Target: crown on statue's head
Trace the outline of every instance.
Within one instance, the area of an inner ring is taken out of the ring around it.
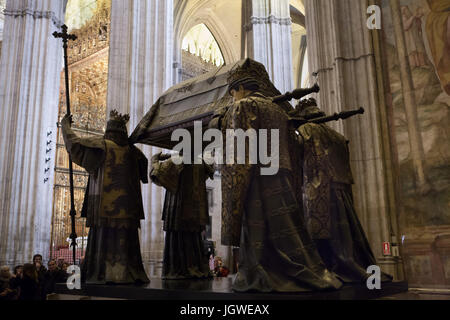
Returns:
[[[112,110],[110,113],[110,119],[107,123],[106,132],[119,132],[127,134],[127,124],[131,117],[127,114],[123,115],[121,114],[116,110]]]
[[[229,71],[227,80],[229,85],[229,92],[233,89],[238,89],[239,85],[250,84],[257,84],[261,87],[264,82],[270,81],[269,76],[263,64],[247,58],[243,64]]]
[[[308,98],[310,99],[304,99],[299,102],[297,108],[300,108],[298,109],[302,110],[309,107],[317,107],[317,103],[316,99],[312,98]]]
[[[110,120],[116,121],[121,123],[125,125],[127,124],[130,119],[130,118],[129,114],[125,114],[123,115],[118,112],[118,111],[114,109],[110,113]]]
[[[304,117],[319,117],[327,115],[322,111],[318,107],[316,99],[312,98],[308,98],[310,99],[304,99],[299,102],[295,109],[299,116]]]

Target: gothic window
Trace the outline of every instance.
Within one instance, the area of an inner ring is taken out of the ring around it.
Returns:
[[[293,52],[294,84],[295,88],[304,87],[309,86],[309,75],[307,53],[306,28],[294,23],[292,25],[292,48]]]
[[[292,50],[293,64],[294,88],[307,87],[311,85],[310,80],[308,64],[307,51],[306,31],[305,24],[305,17],[303,13],[304,11],[303,1],[297,0],[291,0],[290,8],[292,24]]]
[[[188,31],[182,41],[182,71],[181,80],[183,81],[216,69],[224,64],[224,59],[221,51],[214,37],[206,25],[202,23],[195,26]]]

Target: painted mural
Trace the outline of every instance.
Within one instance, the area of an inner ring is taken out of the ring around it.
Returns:
[[[393,131],[398,161],[400,197],[401,209],[399,213],[399,223],[404,247],[405,267],[413,284],[420,286],[450,287],[450,251],[450,243],[445,239],[450,239],[450,79],[450,0],[400,0],[400,5],[403,34],[401,38],[406,47],[406,53],[409,64],[408,73],[401,72],[398,50],[399,37],[396,35],[392,20],[392,7],[388,0],[383,0],[383,36],[391,94],[389,103],[391,110]],[[412,84],[414,93],[413,99],[405,99],[407,83]],[[410,136],[415,129],[418,134],[414,137]]]

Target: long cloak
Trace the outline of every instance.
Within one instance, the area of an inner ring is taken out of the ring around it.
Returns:
[[[237,102],[227,110],[221,122],[221,127],[224,132],[228,129],[256,129],[279,130],[279,172],[271,176],[262,176],[260,170],[261,166],[249,164],[247,155],[246,164],[224,165],[222,169],[222,245],[240,246],[239,269],[232,287],[235,291],[283,292],[298,292],[341,288],[341,282],[326,269],[305,226],[302,209],[295,190],[297,181],[296,172],[293,168],[290,147],[295,139],[295,134],[288,124],[288,117],[286,111],[261,94],[256,93]],[[269,143],[268,150],[271,150],[269,134]]]
[[[377,263],[363,229],[355,212],[352,191],[353,178],[350,166],[348,143],[344,136],[333,130],[324,124],[309,123],[300,127],[299,132],[303,147],[303,161],[302,166],[304,177],[304,184],[303,193],[305,198],[304,202],[305,218],[311,236],[317,243],[319,252],[328,269],[337,274],[342,281],[349,283],[360,283],[365,281],[369,275],[366,271],[368,267]],[[388,281],[392,280],[391,276],[383,274],[382,281]]]
[[[210,273],[207,256],[204,249],[202,234],[209,221],[208,207],[205,182],[208,176],[212,177],[213,172],[208,165],[174,165],[171,159],[161,163],[157,162],[152,163],[152,169],[150,175],[152,181],[156,184],[166,188],[166,192],[162,216],[165,239],[162,278],[169,280],[210,278]]]
[[[140,220],[144,218],[140,182],[148,183],[147,172],[148,161],[138,148],[128,145],[119,145],[114,142],[103,137],[81,138],[74,133],[71,128],[63,125],[63,135],[67,150],[71,154],[73,162],[87,170],[89,174],[89,180],[84,200],[81,216],[86,218],[86,225],[89,229],[88,242],[82,268],[82,280],[87,283],[96,284],[114,283],[125,284],[139,282],[147,283],[149,280],[144,270],[141,256],[138,231],[140,227]]]

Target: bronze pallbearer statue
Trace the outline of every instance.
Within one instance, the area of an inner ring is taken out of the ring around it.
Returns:
[[[86,218],[86,226],[90,228],[85,258],[82,267],[82,280],[92,284],[116,283],[120,284],[139,283],[147,283],[149,280],[143,268],[138,233],[140,222],[144,217],[140,182],[148,183],[148,161],[139,149],[129,144],[126,124],[129,119],[129,115],[123,116],[112,110],[104,137],[81,138],[76,135],[71,128],[71,116],[65,116],[61,121],[63,135],[67,150],[71,155],[74,162],[88,171],[89,177],[81,216]]]
[[[170,155],[164,155],[160,153],[152,157],[152,168],[149,176],[154,183],[166,189],[162,218],[164,222],[165,240],[162,275],[163,279],[174,280],[207,278],[211,276],[208,263],[208,258],[204,251],[202,233],[209,221],[208,206],[205,181],[208,177],[213,178],[214,171],[212,166],[204,164],[174,164]]]
[[[366,269],[372,265],[376,265],[376,261],[354,208],[352,190],[353,178],[350,166],[348,143],[346,138],[323,123],[315,123],[311,120],[298,128],[299,138],[303,153],[302,158],[304,204],[305,210],[305,217],[310,233],[316,244],[320,254],[328,269],[337,274],[340,279],[346,283],[363,283],[369,276]],[[300,122],[300,119],[326,119],[325,114],[318,108],[315,99],[308,99],[300,102],[296,109],[296,121]],[[388,281],[393,280],[391,276],[382,273],[382,281]],[[347,114],[361,113],[361,109]]]
[[[341,288],[342,284],[324,265],[309,235],[304,222],[301,200],[298,161],[295,150],[298,150],[294,127],[289,124],[288,111],[291,107],[286,103],[280,105],[273,102],[272,97],[281,95],[272,83],[263,65],[248,58],[246,61],[229,72],[228,80],[230,93],[236,101],[224,112],[219,111],[210,124],[221,128],[226,138],[226,129],[258,129],[278,129],[280,146],[279,169],[275,175],[261,175],[260,165],[250,164],[227,164],[222,166],[222,245],[240,246],[239,269],[232,288],[237,291],[286,292],[298,292]]]
[[[133,143],[141,143],[171,150],[177,143],[170,139],[174,129],[183,128],[193,132],[195,121],[201,121],[204,129],[208,127],[221,129],[225,139],[227,129],[269,129],[279,129],[279,171],[273,176],[261,176],[261,165],[247,164],[222,165],[222,244],[240,247],[239,270],[232,288],[238,291],[290,292],[338,289],[343,285],[335,273],[327,269],[307,228],[303,206],[303,185],[308,195],[308,185],[313,177],[302,169],[313,170],[315,163],[310,163],[315,151],[311,148],[304,151],[295,131],[300,126],[308,127],[308,122],[320,123],[350,116],[363,110],[326,117],[321,113],[318,120],[316,115],[300,117],[287,101],[293,98],[297,99],[319,90],[318,85],[308,89],[301,89],[282,95],[271,82],[263,65],[250,59],[246,59],[224,66],[213,72],[190,79],[171,88],[158,99],[136,128],[130,138]],[[335,264],[329,264],[327,251],[322,255],[328,266],[338,272],[345,281],[361,281],[367,277],[365,268],[375,261],[354,213],[340,212],[346,216],[338,221],[346,221],[357,233],[347,233],[348,227],[333,226],[346,240],[338,255],[356,263],[348,268],[349,272],[340,273],[345,264],[340,264],[341,268],[335,268]],[[158,182],[176,194],[181,187],[175,186],[178,178],[171,178]],[[170,221],[174,210],[166,210],[172,202],[166,198],[167,206],[164,210],[164,219]],[[340,189],[350,198],[349,189],[351,180],[346,179]],[[328,196],[326,206],[341,203]],[[164,158],[155,159],[155,165],[166,163]],[[177,170],[169,170],[169,176],[178,175]],[[167,253],[173,252],[171,244],[167,244]],[[318,241],[321,254],[323,245]],[[175,237],[175,231],[167,229]],[[353,207],[348,200],[347,208]],[[348,161],[348,156],[340,161]],[[304,148],[310,147],[305,143]]]

